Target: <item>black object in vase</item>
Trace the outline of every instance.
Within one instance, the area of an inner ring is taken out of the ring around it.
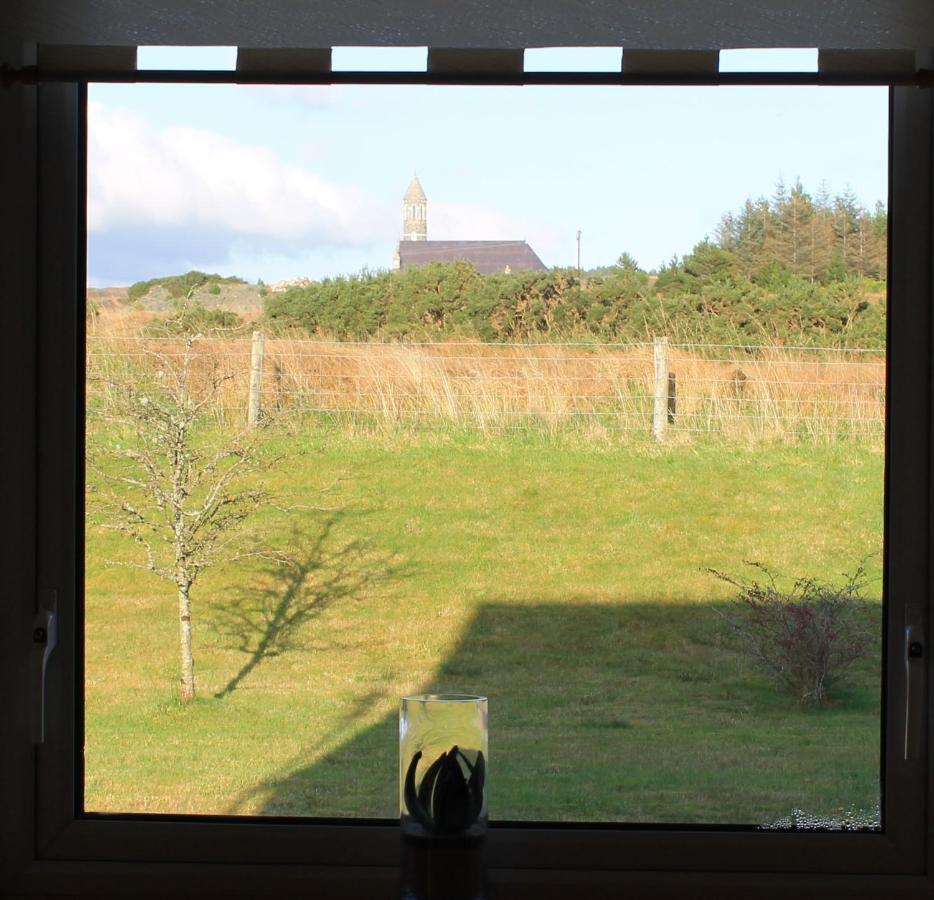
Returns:
[[[485,761],[482,751],[477,752],[473,764],[463,751],[456,745],[433,761],[426,771],[418,788],[416,790],[416,771],[422,756],[422,751],[415,752],[406,773],[404,793],[405,804],[409,813],[425,830],[428,835],[450,837],[465,834],[477,821],[483,808],[485,773]]]

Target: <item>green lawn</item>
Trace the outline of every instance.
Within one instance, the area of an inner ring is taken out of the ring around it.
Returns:
[[[396,817],[397,813],[397,713],[399,695],[428,689],[479,692],[490,696],[490,818],[735,823],[768,823],[799,810],[829,817],[872,808],[879,798],[879,661],[861,663],[828,709],[802,709],[784,697],[740,655],[718,612],[733,590],[704,571],[707,566],[743,575],[743,560],[758,560],[789,574],[834,579],[870,555],[869,569],[878,574],[882,527],[882,453],[857,445],[632,447],[528,437],[353,437],[309,427],[297,434],[270,438],[287,456],[266,481],[289,502],[304,507],[285,518],[265,513],[256,524],[270,544],[302,554],[301,571],[245,564],[207,574],[195,588],[195,660],[200,698],[185,707],[176,702],[177,619],[171,587],[142,572],[105,565],[133,553],[118,535],[93,528],[88,533],[86,802],[88,810]],[[864,615],[878,623],[878,582]]]

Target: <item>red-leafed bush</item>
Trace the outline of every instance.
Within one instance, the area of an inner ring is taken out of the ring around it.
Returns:
[[[878,640],[878,633],[870,627],[873,607],[861,597],[861,592],[868,579],[862,565],[839,586],[808,578],[795,579],[786,590],[781,587],[775,574],[762,564],[748,563],[764,575],[763,580],[745,580],[711,569],[711,573],[738,588],[739,593],[726,610],[725,618],[731,631],[739,640],[740,650],[750,657],[784,689],[801,703],[820,705],[828,703],[828,692],[842,677],[851,664],[869,654]]]

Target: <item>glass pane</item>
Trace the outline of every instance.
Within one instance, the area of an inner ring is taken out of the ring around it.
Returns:
[[[718,824],[779,828],[879,828],[886,283],[886,92],[880,88],[282,87],[91,85],[89,104],[85,809],[92,811],[397,818],[399,806],[398,709],[402,695],[457,692],[489,697],[489,820]]]

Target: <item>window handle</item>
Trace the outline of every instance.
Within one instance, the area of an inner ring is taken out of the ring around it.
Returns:
[[[46,674],[48,661],[57,644],[57,592],[53,590],[44,590],[39,592],[39,608],[34,618],[31,638],[32,642],[30,689],[32,693],[31,714],[31,739],[34,744],[42,744],[45,739],[45,720]]]
[[[925,647],[921,627],[914,625],[908,625],[905,632],[906,700],[905,713],[904,760],[917,760],[922,757],[924,738],[925,716],[924,696],[925,692]]]

